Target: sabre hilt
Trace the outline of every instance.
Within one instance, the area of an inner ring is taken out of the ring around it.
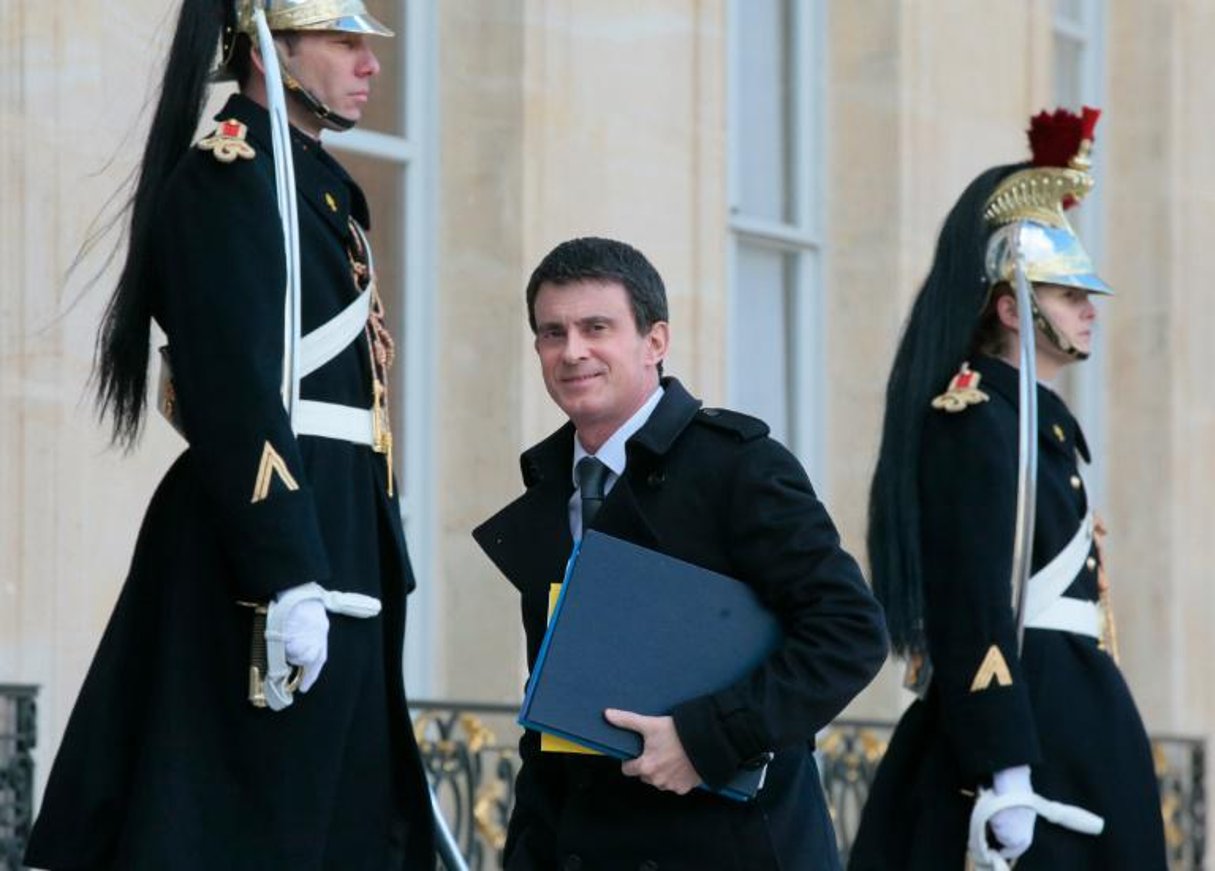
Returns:
[[[268,704],[265,692],[265,680],[268,669],[268,661],[267,644],[265,635],[268,606],[264,604],[238,601],[239,605],[252,609],[252,624],[250,646],[247,699],[254,707],[265,708]],[[302,669],[295,667],[288,683],[292,692],[297,688],[302,677]]]

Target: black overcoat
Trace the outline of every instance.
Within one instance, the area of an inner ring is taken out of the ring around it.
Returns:
[[[189,447],[166,473],[145,516],[129,574],[68,724],[27,851],[29,865],[54,868],[172,869],[372,869],[433,867],[429,806],[406,708],[401,667],[406,594],[414,586],[395,499],[389,496],[384,458],[365,446],[333,439],[293,436],[281,397],[285,273],[267,113],[251,101],[236,95],[217,118],[244,122],[255,156],[226,163],[200,148],[184,156],[160,197],[154,259],[158,287],[153,312],[168,336],[177,403]],[[246,699],[252,616],[237,600],[265,601],[277,591],[312,580],[329,589],[366,593],[382,600],[381,616],[363,620],[331,615],[328,660],[315,686],[282,712],[254,709]],[[301,239],[303,331],[322,325],[354,297],[348,218],[367,224],[367,206],[357,185],[317,143],[293,131]],[[372,400],[367,339],[361,338],[302,382],[301,396],[367,408]],[[270,474],[266,498],[254,499],[268,445],[288,472]]]
[[[664,395],[646,424],[627,442],[627,466],[596,516],[593,528],[728,575],[750,585],[783,624],[787,641],[764,665],[736,685],[680,705],[674,712],[676,728],[692,763],[709,784],[724,783],[742,762],[775,749],[765,786],[754,803],[740,803],[699,790],[680,797],[622,775],[618,760],[540,752],[537,734],[528,731],[520,741],[523,760],[506,851],[507,869],[604,871],[738,869],[826,869],[839,867],[834,838],[812,754],[814,737],[875,674],[886,654],[883,616],[799,463],[753,418],[719,409],[703,409],[675,379],[666,379]],[[572,546],[567,509],[572,493],[573,427],[569,423],[521,457],[526,493],[473,532],[478,542],[520,593],[529,664],[533,664],[545,631],[549,585],[560,580]]]
[[[913,703],[898,725],[867,802],[849,866],[852,871],[962,869],[973,790],[1003,768],[1030,763],[1034,790],[1048,799],[1079,805],[1106,818],[1101,837],[1080,835],[1037,820],[1032,847],[1017,862],[1017,869],[1085,869],[1150,871],[1166,867],[1161,811],[1148,738],[1128,689],[1114,661],[1093,638],[1058,630],[1026,629],[1023,655],[1018,661],[1010,583],[1016,505],[1018,372],[1006,363],[984,356],[973,363],[987,399],[955,413],[929,409],[925,420],[919,477],[926,629],[934,675],[925,700]],[[1077,458],[1089,459],[1081,429],[1057,394],[1039,385],[1038,479],[1032,565],[1036,573],[1069,543],[1089,509]],[[1095,546],[1064,595],[1096,602],[1099,557]],[[1008,680],[974,680],[994,644],[1008,668]]]

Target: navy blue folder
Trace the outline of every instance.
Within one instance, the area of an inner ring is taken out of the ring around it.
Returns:
[[[609,725],[602,715],[610,707],[654,716],[667,715],[681,702],[724,689],[756,669],[780,643],[783,633],[775,616],[764,607],[750,588],[735,579],[591,530],[571,558],[558,602],[534,667],[518,721],[523,727],[550,733],[624,760],[640,755],[643,745],[639,734]],[[742,801],[753,797],[762,784],[763,769],[743,769],[720,793]]]

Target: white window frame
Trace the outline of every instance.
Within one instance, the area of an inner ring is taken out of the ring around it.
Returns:
[[[747,214],[741,210],[739,103],[738,78],[740,20],[746,9],[746,0],[730,0],[728,8],[728,123],[727,140],[729,235],[726,262],[729,312],[733,312],[743,289],[736,286],[738,251],[742,244],[767,248],[794,257],[792,297],[788,324],[788,447],[813,471],[821,468],[825,453],[824,412],[823,304],[822,297],[823,249],[821,230],[823,223],[823,109],[825,89],[825,53],[826,5],[824,0],[786,0],[791,20],[789,103],[791,142],[790,172],[792,219],[784,222]],[[740,346],[733,317],[727,317],[727,394],[732,402],[737,395],[733,363],[748,352]]]
[[[418,588],[409,598],[404,658],[406,684],[412,696],[433,696],[436,689],[439,603],[435,582],[439,575],[434,471],[436,442],[434,431],[436,392],[433,375],[436,370],[437,307],[435,298],[438,153],[437,56],[437,17],[435,0],[397,0],[397,20],[404,22],[404,88],[400,89],[405,136],[356,129],[326,138],[334,149],[391,163],[402,169],[403,237],[397,240],[403,252],[403,311],[389,312],[394,321],[394,334],[403,337],[404,378],[394,379],[392,400],[404,411],[405,431],[398,436],[401,443],[401,513]]]
[[[1091,359],[1071,369],[1073,410],[1085,431],[1093,459],[1087,478],[1090,503],[1104,504],[1107,492],[1108,370],[1108,327],[1101,323],[1094,335],[1094,345]],[[1065,17],[1055,8],[1052,21],[1052,40],[1066,39],[1075,46],[1079,54],[1078,95],[1065,95],[1055,91],[1056,101],[1077,112],[1080,105],[1066,105],[1075,102],[1096,107],[1104,106],[1106,61],[1105,50],[1107,27],[1105,5],[1101,0],[1079,0],[1079,20]],[[1102,126],[1108,126],[1109,119],[1104,117],[1098,126],[1093,171],[1099,182],[1075,218],[1077,232],[1100,273],[1104,261],[1106,212],[1103,186],[1100,182],[1106,161],[1100,142]],[[1099,309],[1106,304],[1098,300]]]

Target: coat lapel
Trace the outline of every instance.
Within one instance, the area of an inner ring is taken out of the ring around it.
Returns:
[[[565,563],[573,547],[568,518],[568,502],[574,490],[568,467],[573,448],[573,428],[567,425],[525,453],[521,459],[526,492],[473,531],[473,537],[498,568],[521,593],[534,592],[562,579]]]
[[[571,471],[574,429],[569,423],[523,454],[521,463],[526,492],[476,529],[472,535],[492,561],[521,593],[536,592],[561,579],[573,544],[568,518],[568,503],[574,491]],[[663,382],[665,393],[648,422],[628,441],[628,467],[608,495],[592,527],[600,532],[654,549],[661,549],[661,537],[648,519],[638,491],[638,482],[644,482],[662,466],[664,455],[695,416],[700,403],[688,394],[678,381],[670,377]]]
[[[658,534],[648,521],[631,482],[631,468],[626,468],[626,474],[617,481],[605,500],[591,528],[597,531],[652,549],[660,549],[660,540]]]

